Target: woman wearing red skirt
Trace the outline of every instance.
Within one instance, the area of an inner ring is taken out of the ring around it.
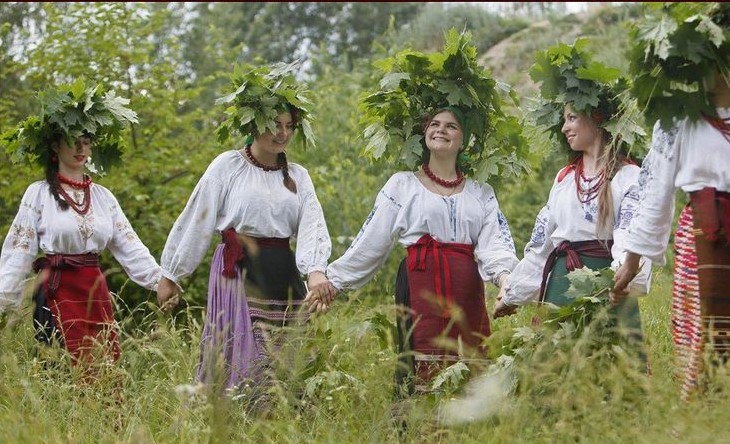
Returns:
[[[161,269],[134,231],[113,194],[106,188],[93,182],[85,172],[95,140],[99,141],[99,151],[120,146],[119,129],[130,121],[125,116],[135,116],[129,109],[125,115],[117,114],[118,108],[107,107],[107,100],[117,98],[102,94],[98,87],[85,89],[82,97],[75,97],[72,87],[62,87],[50,93],[63,103],[55,111],[40,118],[33,117],[20,124],[17,131],[2,142],[6,147],[34,154],[44,164],[45,180],[35,182],[28,187],[21,201],[19,210],[4,241],[0,258],[0,311],[21,305],[26,279],[32,269],[40,274],[33,293],[36,304],[34,316],[38,340],[49,344],[57,339],[69,351],[74,362],[89,359],[98,352],[101,357],[117,360],[120,353],[110,294],[105,277],[99,266],[99,255],[107,248],[133,281],[150,290],[154,290],[161,276]],[[81,116],[75,126],[63,127],[59,124],[69,112]],[[89,129],[103,114],[111,124],[92,133]]]
[[[634,90],[648,122],[655,122],[651,149],[642,165],[640,176],[641,200],[630,226],[626,244],[629,254],[615,277],[614,298],[621,299],[625,296],[627,283],[636,272],[640,255],[650,258],[654,265],[664,265],[674,215],[676,191],[682,189],[688,200],[679,217],[674,238],[674,279],[672,295],[672,331],[676,353],[681,399],[686,400],[697,394],[705,376],[717,363],[726,364],[730,357],[730,293],[727,288],[727,274],[730,267],[730,82],[729,78],[730,44],[726,38],[717,40],[704,30],[710,25],[726,30],[730,24],[730,4],[709,3],[691,3],[693,19],[686,19],[686,4],[669,4],[650,26],[665,27],[668,22],[676,24],[665,37],[671,58],[648,41],[637,37],[633,42],[631,68],[636,77]]]
[[[468,140],[462,111],[456,107],[447,107],[435,111],[424,127],[425,149],[423,163],[417,171],[396,172],[378,193],[373,209],[350,248],[327,268],[327,276],[337,290],[360,288],[371,278],[387,258],[396,241],[407,249],[407,257],[400,265],[396,283],[396,302],[399,307],[398,320],[400,364],[396,374],[398,395],[428,392],[428,384],[438,371],[459,359],[483,355],[482,341],[490,335],[490,325],[485,303],[484,280],[499,286],[518,262],[507,222],[500,210],[494,191],[490,185],[466,178],[457,166],[457,156]]]

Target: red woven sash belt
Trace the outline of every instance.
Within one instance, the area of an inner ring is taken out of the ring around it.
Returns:
[[[539,296],[539,300],[543,302],[548,277],[553,269],[559,257],[566,256],[566,268],[569,272],[584,267],[580,255],[597,258],[611,258],[611,249],[613,245],[613,240],[604,241],[594,240],[581,241],[571,242],[566,240],[551,252],[546,261],[543,271],[542,279]]]
[[[47,289],[48,293],[47,297],[53,297],[58,289],[60,281],[60,270],[65,269],[88,267],[99,267],[99,255],[95,253],[86,253],[84,254],[54,254],[36,259],[33,263],[33,269],[37,274],[40,270],[48,268],[50,271],[47,282]]]

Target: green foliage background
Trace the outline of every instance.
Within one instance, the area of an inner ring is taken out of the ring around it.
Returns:
[[[310,83],[317,149],[290,149],[289,159],[305,166],[312,176],[333,240],[332,260],[344,253],[373,205],[376,193],[395,170],[395,165],[369,162],[363,155],[357,100],[363,91],[376,89],[379,78],[372,61],[393,55],[409,43],[417,51],[439,50],[446,28],[469,29],[495,78],[513,85],[526,107],[538,91],[527,75],[536,52],[558,42],[571,43],[578,37],[588,37],[597,60],[626,71],[627,21],[642,18],[642,5],[602,6],[583,14],[565,14],[564,6],[549,2],[539,15],[530,4],[515,3],[514,11],[532,11],[532,15],[498,15],[471,4],[266,2],[232,3],[0,3],[0,133],[34,112],[31,96],[46,84],[84,77],[90,82],[104,82],[129,99],[141,122],[127,130],[128,147],[121,165],[96,181],[112,189],[135,230],[158,259],[169,231],[206,166],[223,150],[238,148],[242,141],[233,138],[220,146],[214,133],[223,117],[223,106],[213,106],[236,62],[306,61],[301,77]],[[41,366],[33,343],[29,297],[17,325],[0,332],[0,442],[398,442],[464,442],[671,442],[671,426],[688,442],[713,442],[726,428],[727,399],[714,394],[709,401],[677,406],[669,326],[669,271],[659,269],[653,293],[641,302],[645,332],[654,374],[650,390],[637,395],[644,401],[626,404],[621,397],[600,400],[592,389],[590,369],[572,370],[573,383],[552,388],[550,399],[518,396],[506,412],[487,421],[447,429],[433,423],[437,400],[423,400],[410,414],[412,423],[421,425],[400,435],[390,417],[392,372],[395,365],[392,294],[396,268],[404,253],[397,247],[384,267],[365,288],[340,297],[332,313],[314,320],[303,340],[290,345],[295,358],[306,351],[318,357],[313,376],[304,387],[296,376],[306,365],[295,361],[290,376],[274,388],[278,406],[267,418],[252,416],[238,403],[209,399],[199,393],[184,394],[195,372],[212,245],[205,260],[185,283],[184,302],[171,318],[156,311],[153,294],[132,283],[108,253],[103,258],[122,329],[123,361],[111,374],[109,385],[122,384],[125,413],[122,426],[114,428],[117,411],[101,391],[79,389],[62,370]],[[496,191],[520,254],[530,235],[536,214],[547,199],[552,179],[568,158],[537,133],[534,150],[540,157],[529,175],[499,180]],[[42,177],[41,170],[13,164],[0,152],[0,236],[5,236],[26,186]],[[496,333],[530,323],[530,310],[493,323]],[[626,389],[619,374],[604,376],[618,391]],[[308,393],[304,404],[296,404],[290,395],[294,388]]]

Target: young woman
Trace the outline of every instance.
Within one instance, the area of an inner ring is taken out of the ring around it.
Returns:
[[[566,294],[570,284],[566,274],[584,266],[595,270],[608,267],[616,270],[624,259],[627,228],[636,209],[639,197],[638,177],[639,168],[626,157],[626,138],[637,138],[636,134],[624,134],[619,131],[632,126],[621,120],[628,105],[619,101],[617,88],[626,83],[619,76],[619,72],[592,60],[592,55],[585,50],[586,40],[580,39],[572,45],[559,44],[549,48],[539,56],[530,73],[538,81],[549,79],[550,88],[541,88],[542,106],[537,115],[550,117],[538,122],[547,124],[547,130],[555,140],[568,150],[570,161],[555,177],[547,203],[539,212],[523,258],[509,277],[495,307],[494,318],[514,313],[517,307],[536,301],[562,306],[573,302]],[[610,309],[614,324],[620,335],[629,340],[640,360],[645,360],[638,299],[631,296]],[[637,295],[647,292],[651,270],[649,261],[645,261],[641,276],[632,276],[632,294]],[[586,66],[601,70],[607,74],[602,81],[581,77]],[[617,128],[613,135],[605,128]]]
[[[306,275],[309,287],[314,289],[326,283],[325,271],[331,250],[331,243],[323,213],[307,169],[297,164],[288,162],[285,151],[296,129],[301,123],[301,110],[289,104],[284,96],[273,96],[278,99],[276,116],[271,123],[275,130],[253,131],[254,135],[241,149],[224,152],[215,158],[200,179],[183,211],[173,226],[166,242],[161,261],[165,276],[160,283],[158,298],[162,305],[176,296],[179,283],[193,272],[202,260],[215,232],[223,237],[214,254],[209,279],[207,315],[201,341],[201,359],[197,374],[198,380],[222,385],[224,389],[236,389],[248,382],[262,384],[273,364],[272,355],[282,338],[281,328],[307,319],[306,310],[300,310],[306,291],[300,276]],[[291,251],[289,240],[296,236],[296,252]],[[257,100],[263,97],[246,96],[246,100]]]
[[[490,325],[485,303],[484,280],[500,286],[517,262],[509,226],[500,211],[493,188],[465,177],[457,167],[457,156],[466,144],[462,113],[458,108],[449,107],[435,111],[424,127],[425,146],[423,162],[419,170],[395,173],[378,193],[374,207],[349,249],[328,267],[327,276],[337,290],[355,289],[364,285],[385,261],[396,241],[407,249],[407,257],[400,265],[396,283],[396,302],[402,309],[398,309],[399,345],[401,364],[395,376],[402,394],[426,391],[428,382],[446,364],[451,364],[461,357],[479,356],[483,352],[482,341],[490,335]]]
[[[113,194],[106,188],[93,182],[84,172],[94,144],[94,134],[85,133],[75,138],[52,122],[63,121],[62,116],[54,115],[41,120],[41,134],[51,134],[49,139],[41,138],[39,146],[29,146],[28,150],[39,150],[40,158],[45,160],[45,179],[31,184],[24,194],[17,214],[4,241],[0,261],[0,309],[21,304],[24,290],[24,280],[32,269],[39,273],[40,281],[36,283],[34,298],[37,304],[34,316],[38,339],[49,344],[55,337],[69,350],[75,362],[90,359],[95,348],[100,348],[103,356],[118,359],[120,351],[111,298],[105,277],[99,266],[99,254],[108,249],[134,282],[153,291],[161,276],[161,269],[134,231]],[[89,98],[96,110],[104,108],[102,96],[91,93]],[[58,113],[73,112],[85,124],[87,117],[84,112],[59,107]],[[119,117],[110,126],[127,123]],[[118,144],[105,135],[103,143]],[[60,90],[58,97],[70,97],[65,90]],[[45,255],[36,259],[39,250]]]
[[[664,265],[674,213],[676,192],[679,188],[688,195],[689,201],[680,214],[674,238],[674,282],[672,294],[672,330],[678,367],[677,375],[682,401],[702,392],[697,390],[714,364],[726,365],[730,355],[730,297],[727,291],[727,271],[730,266],[730,103],[730,42],[725,38],[717,40],[707,27],[725,30],[730,26],[730,4],[718,2],[688,4],[670,3],[645,25],[672,29],[663,38],[662,52],[651,39],[643,39],[638,29],[633,29],[629,62],[635,81],[631,92],[640,104],[647,122],[655,123],[651,148],[642,166],[640,178],[642,196],[638,210],[630,225],[626,242],[627,258],[615,276],[614,299],[620,300],[626,297],[628,283],[639,268],[640,256],[645,256],[656,265]],[[667,59],[665,50],[673,55]],[[686,19],[690,11],[693,19]]]
[[[512,313],[516,307],[537,300],[561,306],[572,302],[564,295],[570,284],[566,276],[569,271],[585,266],[596,269],[612,266],[617,267],[624,254],[623,243],[628,225],[637,205],[639,168],[622,155],[614,157],[608,153],[609,134],[599,126],[600,118],[576,112],[569,103],[564,109],[562,132],[573,153],[573,160],[556,175],[547,204],[538,214],[531,238],[525,249],[525,255],[508,279],[504,293],[496,305],[494,314],[496,318]],[[636,298],[630,298],[619,309],[627,327],[640,334],[640,317]],[[646,274],[635,282],[638,292],[642,292],[641,284],[646,282]],[[644,272],[651,272],[646,266]]]

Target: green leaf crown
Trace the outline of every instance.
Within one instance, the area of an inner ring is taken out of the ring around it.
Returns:
[[[612,68],[592,59],[592,55],[586,48],[588,40],[580,37],[572,45],[560,43],[536,54],[536,60],[529,72],[533,81],[540,84],[540,99],[536,107],[531,111],[531,115],[537,125],[546,127],[550,137],[559,142],[564,149],[571,150],[562,132],[564,106],[569,103],[574,111],[590,116],[598,121],[600,126],[608,132],[616,149],[625,152],[635,144],[642,142],[647,134],[638,122],[639,116],[635,101],[628,95],[629,83],[616,68]]]
[[[374,159],[382,158],[403,168],[413,170],[419,165],[426,148],[423,133],[424,118],[445,107],[457,107],[465,119],[461,123],[465,135],[472,134],[458,158],[458,166],[466,174],[478,180],[486,180],[492,176],[511,172],[518,174],[527,170],[528,144],[522,133],[522,126],[518,119],[504,112],[500,90],[509,93],[516,106],[518,98],[511,88],[494,80],[487,69],[477,64],[477,49],[471,41],[471,34],[451,29],[446,35],[443,51],[427,54],[408,49],[402,51],[391,57],[375,62],[375,66],[384,73],[377,92],[363,95],[360,100],[361,124],[364,128],[363,136],[366,141],[365,154]]]
[[[40,114],[31,116],[0,136],[0,145],[14,162],[20,162],[24,160],[46,164],[51,153],[49,144],[60,137],[64,137],[69,146],[73,146],[77,137],[89,134],[93,139],[93,148],[92,155],[87,167],[91,172],[102,173],[121,160],[121,155],[126,145],[122,133],[128,124],[138,122],[136,113],[126,107],[130,100],[118,96],[112,91],[105,92],[101,84],[88,87],[82,78],[73,83],[61,85],[38,93],[37,98],[41,109]]]
[[[288,64],[278,63],[271,65],[256,66],[248,64],[236,66],[231,76],[232,92],[216,100],[216,104],[228,105],[225,111],[227,117],[216,130],[219,142],[224,143],[234,131],[243,136],[256,136],[267,131],[276,132],[275,118],[281,113],[295,108],[297,112],[297,127],[302,129],[294,134],[294,140],[298,140],[305,146],[315,146],[315,138],[311,126],[311,115],[308,108],[311,104],[306,87],[295,78],[300,66],[299,60]]]
[[[704,113],[716,117],[716,109],[707,96],[707,87],[713,84],[715,72],[719,70],[727,79],[730,54],[730,3],[719,3],[676,2],[672,3],[653,3],[645,5],[653,13],[639,24],[633,26],[630,34],[632,43],[628,55],[630,63],[630,72],[635,80],[631,92],[636,97],[648,124],[652,125],[658,120],[665,129],[671,128],[674,119],[690,118],[694,122]]]

